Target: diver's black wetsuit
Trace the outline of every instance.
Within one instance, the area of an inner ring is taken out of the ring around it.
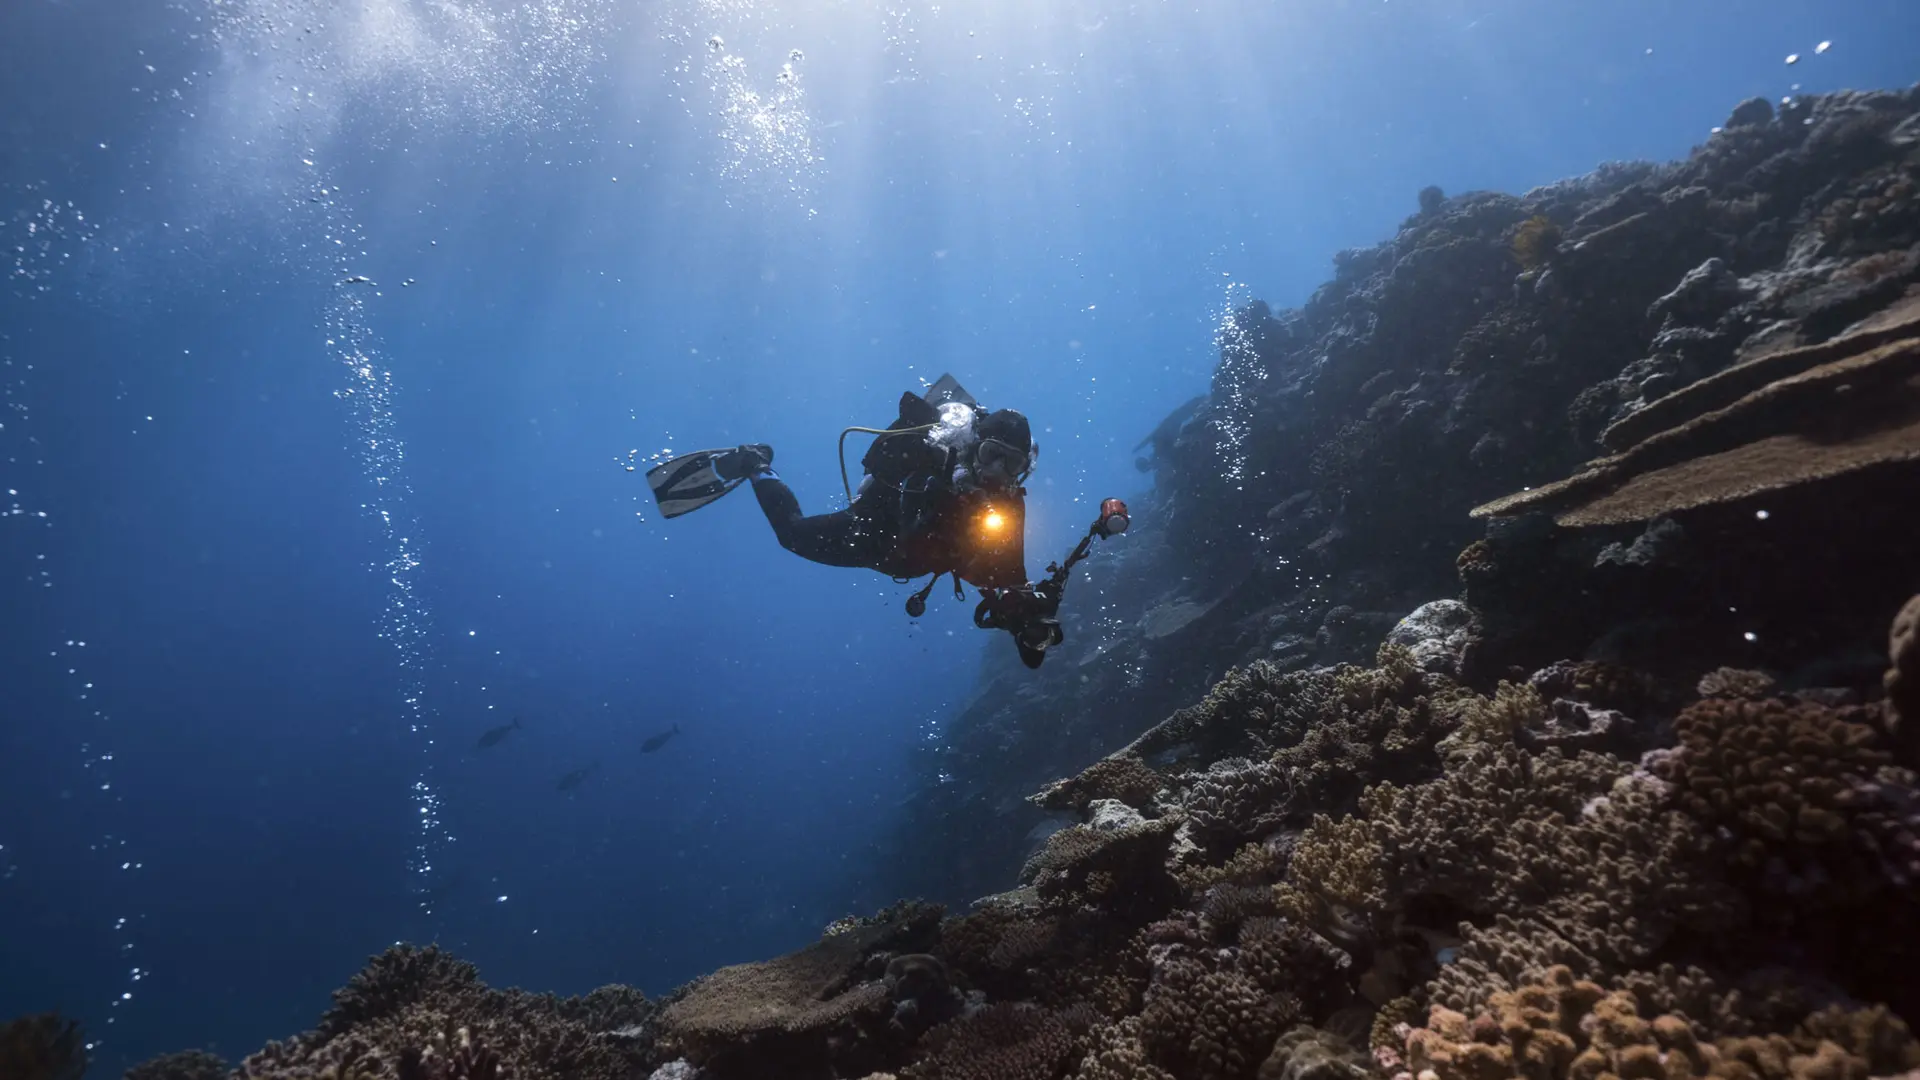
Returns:
[[[873,569],[901,579],[949,572],[979,588],[1019,588],[1026,584],[1024,560],[1024,489],[955,486],[955,464],[948,451],[920,437],[903,435],[878,439],[861,461],[869,479],[847,510],[806,517],[791,489],[775,476],[762,474],[752,481],[756,497],[783,548],[825,565]],[[901,398],[900,415],[890,430],[902,430],[936,422],[940,416],[938,408],[909,391]]]
[[[908,494],[876,481],[845,510],[813,516],[804,516],[794,493],[781,479],[763,476],[752,481],[755,494],[782,547],[808,560],[832,566],[868,568],[902,579],[951,572],[977,587],[1010,588],[1025,584],[1023,532],[1024,505],[1018,488],[1001,495],[930,488],[926,495]],[[930,502],[925,525],[912,531],[903,528],[907,515],[900,504],[924,497]],[[984,536],[980,518],[989,512],[1001,514],[1003,536]]]

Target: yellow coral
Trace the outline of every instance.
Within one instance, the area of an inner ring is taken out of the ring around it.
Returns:
[[[1548,265],[1558,253],[1562,239],[1560,227],[1543,215],[1535,215],[1522,222],[1515,231],[1510,250],[1515,260],[1526,270],[1536,270]]]

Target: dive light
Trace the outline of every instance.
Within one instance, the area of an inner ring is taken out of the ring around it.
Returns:
[[[1107,498],[1100,504],[1100,516],[1094,529],[1103,537],[1110,537],[1126,532],[1130,524],[1130,518],[1125,502],[1117,498]]]

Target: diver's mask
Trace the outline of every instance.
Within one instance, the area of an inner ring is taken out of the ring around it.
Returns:
[[[990,481],[1009,487],[1017,486],[1025,480],[1032,470],[1035,454],[1021,449],[1013,444],[997,438],[983,438],[975,451],[975,473],[983,480]]]

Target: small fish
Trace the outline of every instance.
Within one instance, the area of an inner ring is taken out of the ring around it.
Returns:
[[[343,280],[340,284],[345,285],[363,284],[372,286],[377,284],[373,280],[364,275],[351,275]]]
[[[652,753],[662,748],[676,735],[681,732],[676,722],[670,730],[652,736],[645,740],[641,747],[641,753]]]
[[[478,739],[477,749],[484,749],[497,745],[507,737],[513,731],[522,727],[519,717],[515,716],[510,723],[489,729]]]
[[[571,771],[559,779],[555,785],[555,789],[561,791],[570,791],[579,787],[597,767],[597,763],[593,765]]]

